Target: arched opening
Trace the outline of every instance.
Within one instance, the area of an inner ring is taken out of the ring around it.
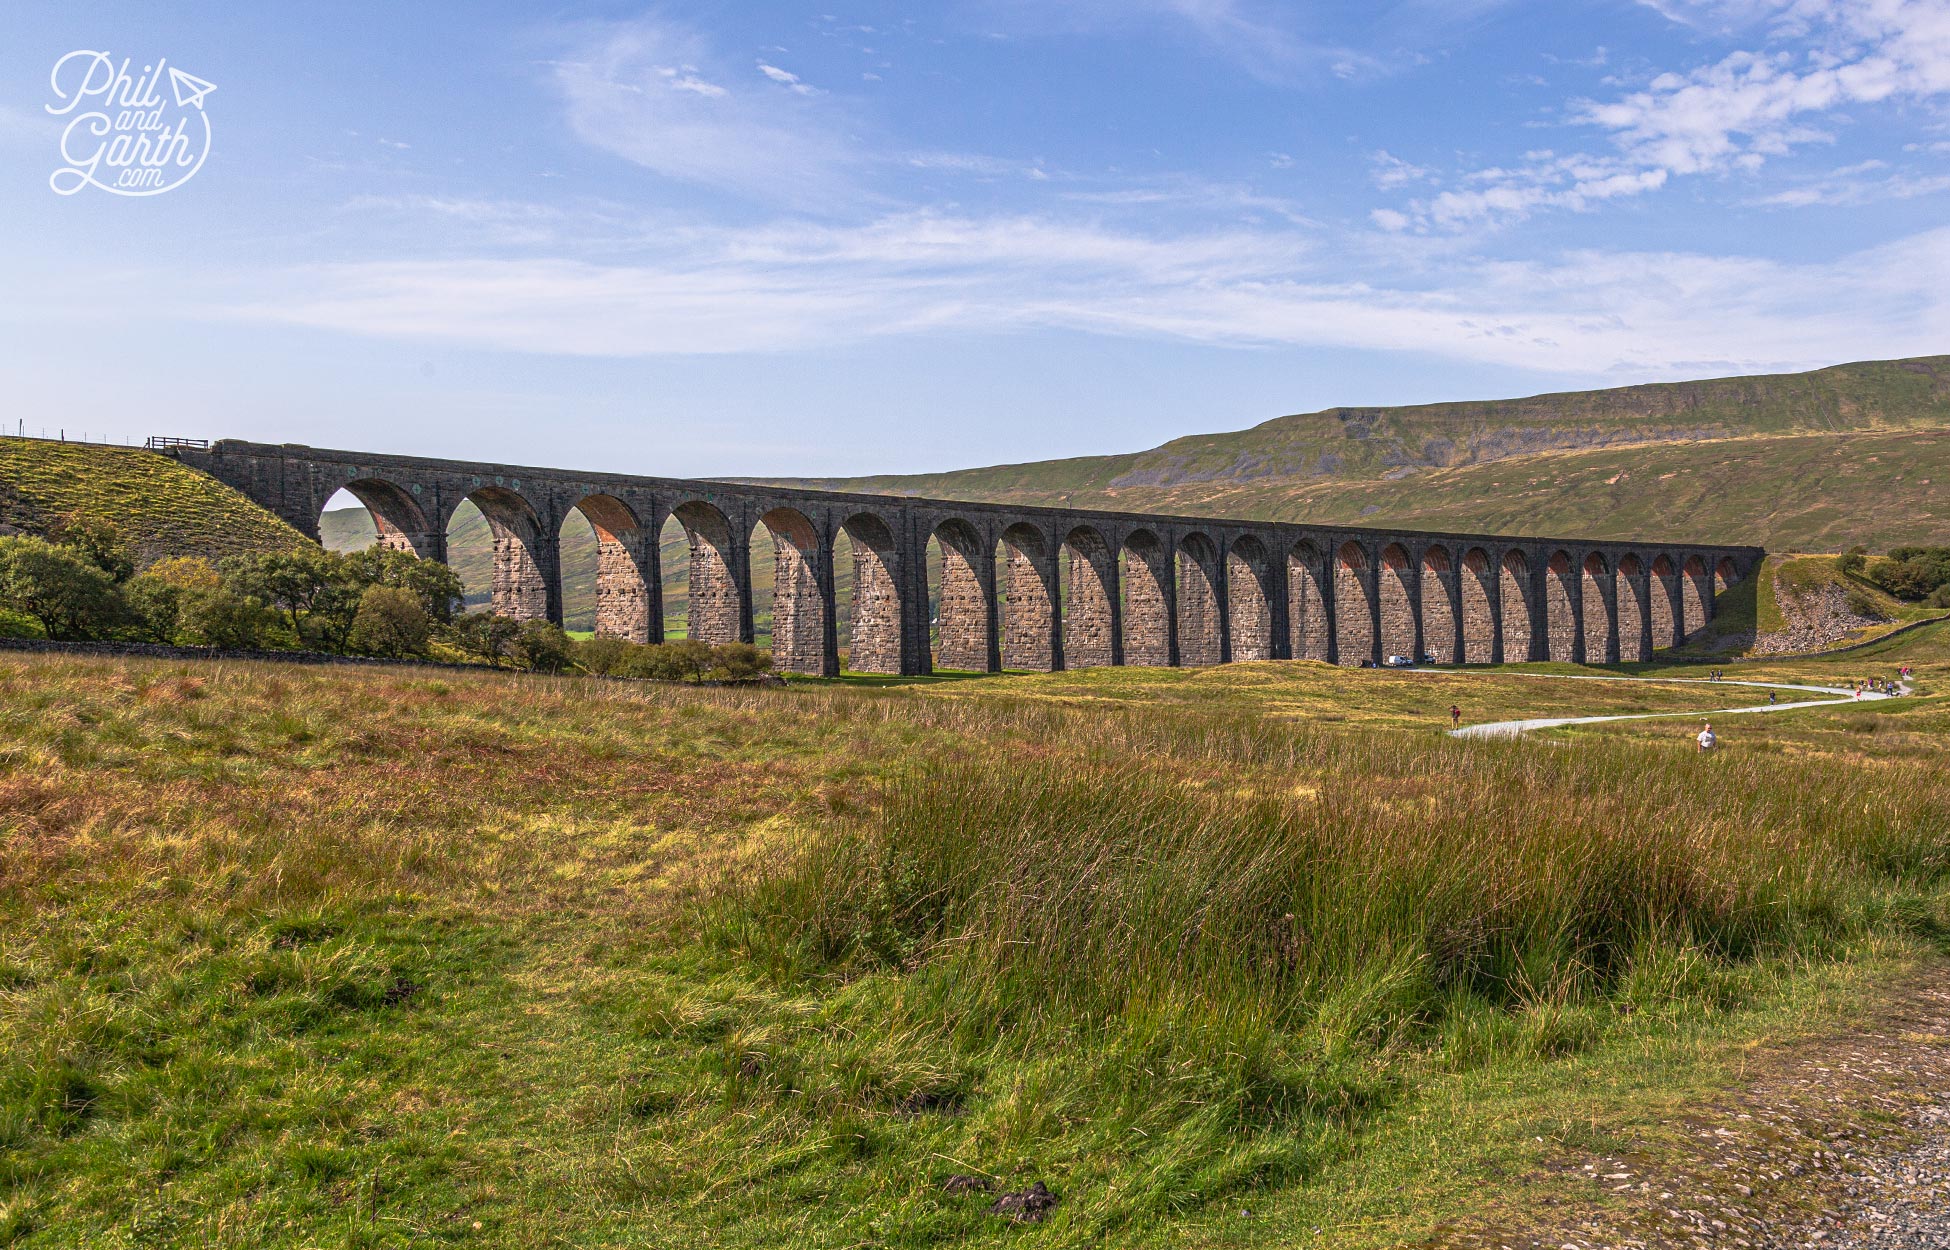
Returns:
[[[1171,664],[1171,577],[1162,542],[1149,530],[1136,530],[1126,537],[1122,550],[1123,574],[1122,626],[1125,664],[1131,666],[1165,666]]]
[[[1064,667],[1072,669],[1112,665],[1116,662],[1113,606],[1117,601],[1116,570],[1106,538],[1092,527],[1077,527],[1065,538],[1060,569],[1064,579],[1061,589]]]
[[[1330,660],[1332,638],[1324,591],[1324,572],[1319,551],[1311,542],[1303,540],[1294,545],[1288,556],[1289,623],[1291,654],[1295,659]]]
[[[1730,557],[1723,557],[1715,564],[1713,589],[1716,596],[1735,584],[1739,579],[1734,563]]]
[[[1489,555],[1483,548],[1470,548],[1464,555],[1459,579],[1461,645],[1462,649],[1461,662],[1468,664],[1488,664],[1496,658],[1497,633],[1492,594],[1492,568]]]
[[[845,668],[864,673],[901,673],[902,625],[897,575],[897,558],[891,529],[877,516],[863,512],[846,521],[841,529],[850,541],[853,569],[852,593],[844,617],[847,627],[848,654]]]
[[[1627,663],[1639,662],[1648,659],[1646,637],[1646,619],[1647,585],[1644,566],[1638,556],[1628,553],[1619,559],[1615,594],[1619,661]]]
[[[1273,654],[1271,595],[1267,584],[1269,565],[1264,546],[1253,536],[1243,536],[1234,541],[1228,556],[1227,584],[1232,661],[1270,660]]]
[[[650,642],[650,594],[642,566],[644,556],[643,531],[633,511],[614,497],[600,494],[583,498],[565,517],[559,532],[559,571],[564,629],[641,642]]]
[[[665,638],[684,637],[716,646],[740,641],[742,632],[739,587],[734,575],[735,550],[730,524],[722,512],[709,502],[693,500],[674,508],[660,535],[663,558]]]
[[[1559,662],[1571,662],[1576,658],[1579,648],[1579,624],[1574,605],[1574,583],[1579,574],[1576,566],[1566,552],[1559,550],[1547,560],[1545,583],[1545,609],[1546,659]]]
[[[1398,655],[1417,660],[1416,625],[1410,581],[1414,574],[1408,552],[1399,544],[1390,544],[1382,551],[1378,590],[1381,636],[1381,650],[1384,657]]]
[[[1455,591],[1457,581],[1448,551],[1443,546],[1432,546],[1424,552],[1421,567],[1421,611],[1424,653],[1435,662],[1448,664],[1459,662],[1458,641],[1460,626]]]
[[[1615,587],[1606,561],[1601,553],[1590,552],[1583,563],[1580,597],[1584,662],[1595,664],[1615,662],[1615,653],[1612,646],[1612,603]]]
[[[363,550],[375,544],[429,558],[439,558],[443,554],[424,513],[410,489],[380,479],[358,479],[337,490],[326,503],[319,517],[320,543],[328,549],[342,551]]]
[[[1179,544],[1178,617],[1179,661],[1183,666],[1202,666],[1220,663],[1224,659],[1222,625],[1219,596],[1218,552],[1211,539],[1201,533],[1194,532],[1185,536]]]
[[[525,499],[507,487],[485,486],[474,490],[454,511],[447,524],[448,561],[466,588],[465,601],[470,608],[480,603],[499,615],[522,621],[548,619],[550,572],[544,568],[540,521]]]
[[[1365,551],[1351,539],[1338,549],[1335,562],[1335,599],[1337,658],[1341,665],[1356,666],[1373,662],[1375,655],[1374,607],[1370,592],[1369,564]]]
[[[757,587],[754,591],[754,638],[770,647],[777,671],[816,676],[837,675],[837,659],[826,649],[827,607],[820,586],[820,544],[816,530],[808,518],[792,508],[779,508],[764,514],[754,532],[753,552],[760,550],[759,536],[769,537],[773,551],[771,588],[762,605]]]
[[[1534,651],[1533,610],[1531,591],[1531,576],[1527,559],[1521,551],[1511,550],[1504,554],[1501,564],[1499,593],[1501,609],[1502,657],[1505,663],[1525,662],[1533,658]]]
[[[1708,571],[1701,557],[1695,554],[1687,557],[1682,570],[1681,595],[1683,613],[1682,628],[1682,640],[1692,637],[1710,621],[1712,594]]]
[[[1002,658],[1003,668],[1047,672],[1059,667],[1056,646],[1056,568],[1048,542],[1040,531],[1026,523],[1008,527],[1001,536],[998,554],[1000,574]]]
[[[1662,554],[1655,558],[1651,571],[1651,583],[1649,587],[1649,612],[1651,631],[1651,643],[1654,649],[1664,649],[1676,646],[1679,640],[1678,622],[1680,617],[1678,575],[1672,559],[1668,555]]]
[[[990,643],[993,614],[985,585],[984,565],[992,569],[992,561],[982,561],[980,539],[971,524],[952,518],[938,525],[929,542],[930,571],[934,576],[931,598],[931,631],[935,669],[981,672],[993,671],[1000,662]]]

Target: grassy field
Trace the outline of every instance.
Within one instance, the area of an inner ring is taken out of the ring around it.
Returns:
[[[1636,1132],[1721,1083],[1755,1039],[1828,1020],[1906,962],[1924,956],[1942,919],[1950,770],[1924,746],[1946,726],[1936,694],[1866,708],[1743,717],[1726,750],[1703,759],[1671,724],[1514,742],[1457,742],[1439,732],[1449,701],[1474,719],[1556,710],[1574,699],[1560,684],[1511,675],[1347,672],[1305,663],[773,690],[647,688],[584,679],[0,656],[0,1245],[1384,1245],[1432,1233],[1441,1221],[1516,1218],[1574,1186],[1552,1160]],[[1050,1221],[1034,1230],[985,1214],[988,1195],[942,1187],[951,1173],[1005,1189],[1043,1180],[1061,1196]],[[1576,708],[1695,708],[1730,691],[1597,683],[1575,685]],[[1950,646],[1930,631],[1854,663],[1917,662],[1925,689],[1950,688]],[[1844,672],[1841,660],[1753,668],[1786,677]]]
[[[31,533],[41,533],[66,514],[111,520],[123,528],[144,564],[171,555],[199,555],[213,560],[237,553],[286,548],[307,541],[296,530],[233,490],[166,457],[133,448],[0,438],[0,520]]]

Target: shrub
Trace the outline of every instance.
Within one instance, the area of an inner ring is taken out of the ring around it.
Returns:
[[[559,626],[544,620],[532,620],[522,624],[513,642],[511,653],[525,667],[540,673],[558,673],[569,667],[572,659],[574,644]]]
[[[772,666],[772,654],[749,643],[731,643],[712,648],[711,675],[722,680],[737,681],[750,680],[770,670]]]
[[[38,620],[49,639],[85,639],[103,636],[128,622],[128,608],[111,575],[76,549],[29,537],[0,537],[0,604]]]
[[[1865,547],[1855,546],[1837,560],[1837,567],[1842,574],[1852,576],[1860,575],[1866,562],[1867,552]]]
[[[257,600],[282,612],[292,633],[308,644],[334,651],[344,650],[364,589],[342,555],[318,547],[232,558],[220,567],[225,588],[235,594]]]
[[[1937,588],[1926,601],[1926,606],[1933,608],[1950,608],[1950,583]]]
[[[635,678],[669,681],[697,681],[713,666],[711,647],[697,640],[681,639],[638,649],[621,675]]]
[[[1850,611],[1858,616],[1874,620],[1885,620],[1885,613],[1874,597],[1860,587],[1852,586],[1847,589],[1847,604]]]
[[[234,593],[221,587],[178,592],[176,627],[170,640],[231,650],[254,650],[264,646],[266,634],[275,621],[275,614],[258,600]]]
[[[589,673],[601,676],[619,675],[628,664],[637,645],[629,641],[611,636],[599,636],[574,644],[574,660],[577,666]]]
[[[496,665],[509,654],[521,632],[521,622],[489,611],[465,614],[455,619],[446,632],[450,640],[465,653],[492,665]]]
[[[49,528],[48,537],[54,543],[74,549],[118,583],[123,582],[133,575],[135,568],[134,551],[124,531],[111,520],[74,514],[59,517]]]
[[[352,647],[367,654],[397,658],[424,654],[429,639],[430,623],[424,601],[420,595],[404,587],[387,585],[371,585],[364,591],[347,641]]]
[[[387,586],[407,590],[419,599],[424,613],[432,622],[445,623],[452,621],[455,607],[464,597],[464,587],[459,575],[444,563],[419,558],[410,552],[375,545],[345,557],[349,575],[362,586]]]

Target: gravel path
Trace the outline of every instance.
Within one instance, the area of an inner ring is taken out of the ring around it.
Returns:
[[[1667,678],[1650,678],[1604,675],[1511,674],[1541,680],[1584,681],[1628,681],[1664,684],[1700,684],[1782,690],[1829,696],[1820,699],[1705,710],[1511,720],[1466,726],[1450,731],[1454,737],[1510,737],[1531,730],[1573,725],[1632,720],[1682,718],[1704,719],[1709,717],[1773,712],[1859,701],[1866,702],[1886,699],[1895,696],[1874,692],[1864,692],[1858,698],[1850,688],[1770,682]]]

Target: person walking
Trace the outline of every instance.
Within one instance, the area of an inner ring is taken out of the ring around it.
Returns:
[[[1769,704],[1772,705],[1777,704],[1778,700],[1778,695],[1776,691],[1770,690],[1769,693]]]
[[[1709,751],[1716,746],[1717,738],[1712,729],[1710,723],[1706,723],[1697,737],[1699,748],[1702,752]]]
[[[1452,728],[1459,727],[1462,713],[1459,705],[1452,704],[1449,710],[1452,723]]]

